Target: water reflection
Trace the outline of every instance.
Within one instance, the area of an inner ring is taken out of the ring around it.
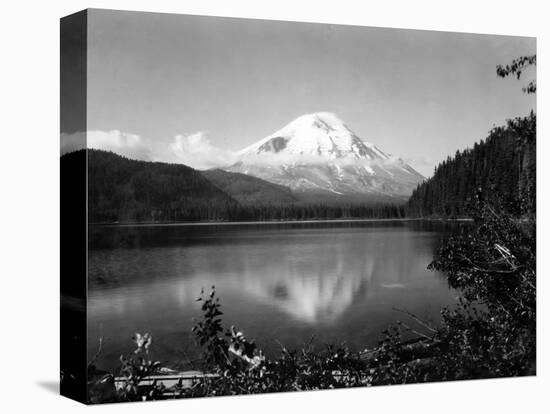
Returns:
[[[400,224],[341,226],[265,226],[181,228],[102,229],[100,237],[95,233],[89,259],[89,287],[88,316],[90,337],[107,336],[116,349],[135,331],[152,330],[161,340],[164,356],[169,359],[187,340],[192,317],[198,315],[198,304],[195,300],[202,287],[215,286],[221,297],[226,320],[245,328],[248,334],[260,341],[269,339],[275,334],[289,342],[299,343],[314,332],[328,339],[333,336],[354,343],[362,343],[386,324],[396,319],[391,307],[403,307],[433,319],[437,317],[441,305],[450,303],[452,296],[442,276],[425,270],[441,232],[413,228]],[[131,244],[125,243],[130,233]]]

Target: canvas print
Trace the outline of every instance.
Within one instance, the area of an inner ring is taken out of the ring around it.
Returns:
[[[61,394],[88,404],[312,390],[536,375],[536,39],[523,37],[90,9],[61,19]]]

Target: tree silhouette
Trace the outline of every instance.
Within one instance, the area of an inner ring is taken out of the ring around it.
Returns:
[[[536,54],[529,56],[522,56],[518,58],[513,60],[511,64],[503,66],[498,64],[496,71],[498,76],[504,78],[510,75],[515,75],[518,80],[519,80],[524,70],[531,66],[536,66]],[[528,83],[528,85],[522,89],[526,94],[536,93],[536,79]]]
[[[492,205],[497,205],[514,214],[527,215],[534,215],[536,208],[536,114],[532,110],[529,116],[508,120],[505,126],[495,127],[490,131],[488,137],[462,152],[457,151],[453,158],[449,157],[438,165],[432,177],[419,185],[410,197],[407,207],[407,214],[411,216],[469,216],[472,203],[478,197]],[[497,76],[504,78],[511,75],[520,80],[522,74],[528,67],[536,65],[536,55],[517,57],[508,66],[497,65]],[[536,93],[536,78],[522,89],[526,94]]]

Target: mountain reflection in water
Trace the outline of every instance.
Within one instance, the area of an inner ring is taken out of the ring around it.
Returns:
[[[177,359],[179,350],[191,347],[193,340],[189,333],[194,317],[199,317],[200,303],[195,301],[201,289],[215,285],[223,306],[224,322],[236,325],[269,350],[275,338],[290,346],[304,343],[313,332],[323,340],[342,340],[361,346],[375,343],[381,330],[399,317],[391,308],[400,307],[432,320],[438,320],[440,307],[452,302],[453,296],[443,276],[426,270],[438,240],[447,229],[400,223],[371,223],[295,225],[110,228],[95,228],[90,239],[88,321],[92,353],[94,340],[102,335],[114,349],[105,354],[106,364],[125,350],[134,331],[151,331],[159,348],[160,357],[169,360]]]

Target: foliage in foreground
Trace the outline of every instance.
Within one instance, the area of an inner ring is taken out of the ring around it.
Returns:
[[[446,361],[447,365],[456,372],[463,372],[459,377],[492,377],[534,374],[536,357],[536,229],[535,222],[525,222],[503,212],[496,212],[490,205],[483,205],[474,216],[476,223],[475,231],[467,232],[451,238],[441,247],[430,267],[447,273],[450,287],[460,290],[462,297],[458,310],[444,309],[443,314],[444,325],[441,331],[448,347]]]
[[[535,235],[533,226],[527,225],[502,212],[498,213],[486,205],[477,209],[476,224],[446,241],[438,251],[430,268],[446,272],[450,286],[461,292],[461,297],[456,306],[443,309],[441,326],[436,328],[405,311],[408,320],[399,322],[383,333],[380,343],[375,349],[358,352],[343,346],[326,345],[320,352],[309,343],[299,350],[290,350],[281,345],[280,356],[268,359],[257,346],[234,327],[223,328],[221,306],[214,289],[209,294],[201,293],[202,318],[193,328],[197,342],[203,352],[201,359],[202,369],[208,376],[202,375],[185,386],[176,386],[167,394],[163,386],[154,383],[146,386],[141,383],[144,376],[159,372],[160,366],[148,359],[149,336],[135,336],[136,350],[122,359],[123,386],[109,396],[111,401],[191,397],[337,388],[436,381],[531,375],[535,373],[536,343]],[[97,387],[92,384],[93,402],[99,402]],[[113,381],[108,377],[96,378],[97,383]]]

